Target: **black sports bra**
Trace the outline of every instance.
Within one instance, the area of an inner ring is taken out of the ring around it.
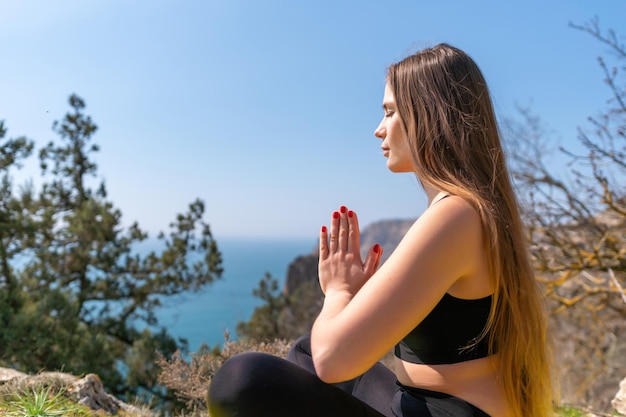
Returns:
[[[476,344],[472,344],[482,332],[487,323],[492,301],[492,296],[478,299],[460,299],[446,293],[440,301],[424,320],[396,345],[394,351],[396,357],[408,362],[422,364],[447,364],[456,363],[488,356],[488,341],[485,337]]]

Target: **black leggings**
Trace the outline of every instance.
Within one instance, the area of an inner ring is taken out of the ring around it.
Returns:
[[[450,417],[490,417],[485,412],[456,397],[441,393],[404,386],[397,382],[394,374],[380,362],[362,375],[352,380],[336,384],[326,384],[316,376],[310,352],[310,340],[308,335],[297,340],[288,353],[287,360],[267,354],[252,352],[239,354],[228,359],[212,379],[208,394],[209,417],[295,417]]]

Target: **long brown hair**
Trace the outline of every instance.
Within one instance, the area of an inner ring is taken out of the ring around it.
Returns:
[[[549,356],[546,313],[542,295],[536,281],[528,250],[518,203],[506,164],[495,114],[486,81],[476,63],[465,52],[446,44],[441,44],[411,55],[388,68],[387,81],[395,97],[398,112],[407,136],[418,178],[424,184],[464,198],[474,206],[481,216],[485,238],[484,243],[486,249],[494,293],[492,307],[487,326],[481,336],[488,338],[490,351],[498,354],[498,376],[514,417],[551,417],[553,410],[553,384]]]

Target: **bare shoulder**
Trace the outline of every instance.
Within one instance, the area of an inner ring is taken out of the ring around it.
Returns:
[[[416,220],[389,259],[401,265],[406,265],[412,274],[432,276],[436,274],[443,282],[447,283],[446,289],[453,285],[457,280],[473,274],[481,262],[484,254],[482,223],[479,213],[469,202],[458,196],[450,196],[436,203],[430,207]]]
[[[447,292],[459,298],[479,298],[491,294],[493,290],[490,283],[488,261],[484,237],[485,232],[479,212],[469,201],[457,196],[450,196],[431,206],[424,214],[425,228],[435,227],[436,238],[430,242],[438,248],[438,252],[457,275],[451,282]]]
[[[482,222],[479,214],[476,208],[468,201],[458,196],[453,195],[443,199],[430,206],[416,221],[409,233],[418,233],[422,234],[429,231],[441,238],[446,238],[447,234],[449,239],[455,240],[459,240],[469,243],[471,242],[465,239],[482,239]]]
[[[477,210],[470,202],[459,196],[452,195],[437,202],[428,208],[427,212],[436,215],[449,217],[451,220],[456,219],[467,222],[471,222],[474,225],[480,225],[480,216]]]

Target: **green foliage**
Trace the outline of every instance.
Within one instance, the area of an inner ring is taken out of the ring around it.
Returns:
[[[157,238],[162,251],[139,255],[136,248],[149,237],[135,222],[129,227],[121,226],[122,213],[108,200],[104,182],[94,185],[98,168],[90,156],[100,148],[91,141],[97,127],[84,112],[85,102],[75,94],[69,98],[70,110],[63,119],[54,123],[53,128],[59,138],[39,150],[39,160],[42,171],[42,185],[37,189],[29,182],[15,192],[9,173],[31,154],[34,143],[24,138],[5,140],[6,130],[0,122],[0,326],[0,366],[10,366],[26,372],[62,369],[73,374],[98,373],[108,390],[120,396],[150,395],[167,396],[163,389],[156,385],[157,373],[154,364],[158,351],[167,357],[177,350],[187,351],[186,340],[174,340],[159,324],[155,314],[163,298],[187,291],[197,291],[221,276],[221,256],[208,224],[203,221],[204,203],[199,199],[191,203],[186,212],[178,215],[166,233],[160,233]]]
[[[279,289],[278,281],[272,278],[271,274],[266,273],[263,279],[259,282],[259,286],[253,290],[253,295],[262,300],[264,304],[256,308],[252,316],[248,322],[240,322],[237,326],[237,333],[242,336],[246,336],[254,339],[263,340],[269,340],[281,337],[280,317],[283,310],[288,304],[289,300]]]
[[[294,339],[310,331],[314,320],[319,313],[323,298],[318,282],[303,282],[289,295],[279,288],[278,281],[267,272],[263,279],[259,282],[259,286],[253,290],[253,295],[263,301],[261,305],[255,308],[251,317],[248,321],[238,323],[236,330],[238,335],[243,338],[254,339],[267,342],[276,339]]]

